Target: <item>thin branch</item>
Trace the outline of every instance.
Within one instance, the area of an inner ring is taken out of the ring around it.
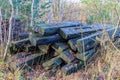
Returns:
[[[114,38],[114,37],[117,31],[120,24],[120,16],[119,16],[117,8],[115,6],[115,11],[118,18],[118,20],[116,28],[112,36],[113,40]]]

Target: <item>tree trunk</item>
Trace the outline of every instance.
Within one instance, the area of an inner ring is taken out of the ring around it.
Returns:
[[[51,8],[49,13],[48,16],[48,23],[52,23],[53,21],[53,10],[54,0],[49,0],[50,4],[51,4]]]
[[[29,26],[33,27],[34,23],[34,20],[33,22],[34,19],[33,20],[34,17],[34,9],[33,11],[34,4],[34,0],[32,0],[31,9],[31,25]]]
[[[2,48],[3,48],[3,44],[2,31],[2,18],[1,7],[0,9],[0,41],[1,39],[0,43]],[[2,51],[1,52],[2,54]]]
[[[4,55],[4,59],[5,61],[6,57],[10,43],[11,39],[12,27],[12,19],[14,16],[14,10],[12,0],[9,0],[9,2],[12,8],[11,16],[9,20],[9,32],[7,44],[5,50]]]

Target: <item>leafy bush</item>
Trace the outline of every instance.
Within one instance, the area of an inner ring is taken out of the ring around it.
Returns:
[[[118,20],[118,16],[116,12],[117,11],[120,16],[120,4],[119,6],[120,3],[118,3],[114,1],[110,0],[103,2],[102,2],[99,0],[82,0],[82,1],[85,6],[85,8],[83,9],[85,12],[87,17],[85,18],[87,18],[86,21],[88,24],[96,23],[100,23],[104,22],[110,24],[116,24]]]

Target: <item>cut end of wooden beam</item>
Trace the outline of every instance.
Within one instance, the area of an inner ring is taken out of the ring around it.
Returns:
[[[59,43],[54,43],[52,46],[52,47],[56,52],[60,53],[68,49],[69,48],[67,44],[66,43],[58,42]]]
[[[79,51],[76,55],[77,58],[81,60],[86,62],[87,61],[93,56],[94,53],[95,55],[95,49],[93,49],[95,48],[91,49],[82,53],[79,53]]]
[[[70,40],[69,39],[68,43],[70,47],[73,51],[77,51],[77,49],[75,45],[76,44],[72,44],[74,43]]]
[[[75,57],[71,54],[69,49],[64,51],[60,54],[60,56],[61,58],[68,63],[71,63],[74,59],[75,61]]]

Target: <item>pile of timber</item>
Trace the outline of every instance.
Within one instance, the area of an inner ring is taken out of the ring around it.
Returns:
[[[106,25],[104,26],[100,24],[87,25],[81,24],[83,23],[76,21],[78,22],[63,22],[59,23],[47,24],[37,25],[34,31],[33,31],[29,33],[23,33],[20,35],[19,36],[21,40],[14,42],[12,42],[10,47],[9,49],[11,54],[15,54],[23,52],[25,53],[23,57],[22,55],[19,59],[23,59],[22,62],[15,61],[15,59],[9,63],[12,68],[21,68],[21,66],[24,70],[26,68],[25,63],[27,66],[31,66],[36,64],[40,64],[44,69],[54,71],[52,72],[56,72],[59,68],[64,73],[62,74],[68,75],[72,73],[77,72],[79,69],[84,68],[84,63],[86,63],[90,62],[91,58],[93,58],[94,57],[97,50],[100,46],[100,42],[96,41],[97,36],[98,37],[101,37],[103,34],[103,30],[104,32],[105,30],[111,39],[114,32],[117,29],[114,27],[110,27],[112,26]],[[116,33],[115,34],[114,39],[116,39],[120,37],[120,28],[118,28]],[[25,59],[22,58],[25,57]],[[13,65],[14,64],[16,65]]]

